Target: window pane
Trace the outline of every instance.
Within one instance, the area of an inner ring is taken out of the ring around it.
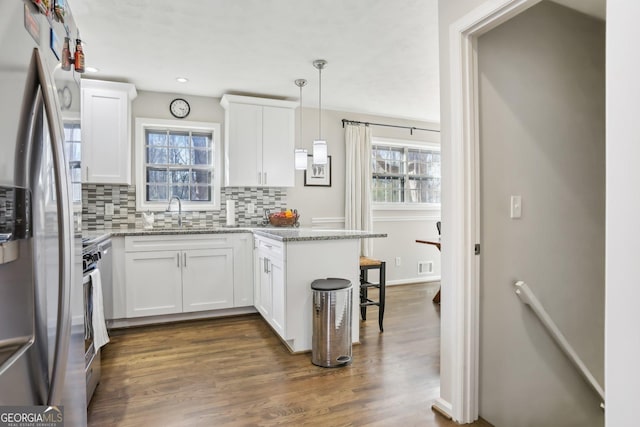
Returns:
[[[211,201],[211,190],[210,186],[200,185],[191,187],[191,201]]]
[[[79,125],[74,125],[71,134],[71,140],[74,141],[80,142],[81,140],[81,129]]]
[[[187,185],[174,185],[172,186],[171,187],[171,197],[177,196],[178,197],[183,200],[189,200],[189,186]]]
[[[147,140],[147,145],[152,146],[167,146],[167,133],[162,131],[156,131],[146,130]]]
[[[160,185],[148,184],[147,187],[147,196],[146,194],[147,201],[168,201],[167,192],[167,185]]]
[[[205,134],[193,133],[192,135],[193,147],[202,148],[211,148],[211,143],[212,135],[210,134]]]
[[[191,165],[191,150],[187,149],[171,148],[169,150],[169,163],[179,165]]]
[[[190,147],[190,141],[188,132],[170,132],[169,139],[169,145],[173,147]]]
[[[189,180],[189,170],[171,170],[170,175],[171,183],[175,183],[184,184],[188,185],[190,181]]]
[[[82,190],[81,183],[73,183],[72,186],[72,194],[73,202],[80,202],[82,199]]]
[[[207,184],[207,185],[211,183],[211,172],[207,170],[205,171],[197,170],[193,170],[191,173],[191,183],[194,184]]]
[[[372,169],[374,173],[398,174],[402,173],[402,163],[403,151],[401,148],[397,148],[374,146],[372,150]]]
[[[167,164],[168,159],[167,156],[167,148],[156,148],[148,147],[147,150],[147,164]]]
[[[167,179],[168,173],[166,169],[157,169],[147,168],[147,183],[158,183],[167,184]]]
[[[427,165],[431,160],[431,153],[423,150],[409,149],[407,155],[407,174],[412,175],[426,175],[428,169]]]
[[[401,202],[403,197],[402,194],[402,178],[384,177],[374,177],[372,185],[372,201],[386,203],[397,202]]]
[[[73,183],[77,183],[81,182],[81,169],[78,165],[78,167],[74,167],[70,168],[71,182]]]
[[[207,165],[211,164],[211,152],[206,150],[199,150],[195,149],[194,151],[193,149],[193,164],[196,165]]]

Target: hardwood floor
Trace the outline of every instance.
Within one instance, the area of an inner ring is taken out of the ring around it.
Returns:
[[[115,331],[111,334],[112,342],[103,348],[101,381],[89,409],[89,426],[406,426],[451,426],[456,424],[431,411],[431,402],[439,395],[439,307],[431,302],[439,283],[388,287],[384,325],[385,333],[379,334],[377,322],[377,308],[369,307],[366,322],[361,323],[361,344],[353,347],[353,365],[341,368],[319,368],[310,363],[310,353],[291,355],[259,315],[199,321]],[[489,426],[485,422],[470,425]]]

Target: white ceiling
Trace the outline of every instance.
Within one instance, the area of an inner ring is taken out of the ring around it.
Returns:
[[[322,75],[322,108],[439,122],[439,97],[437,0],[190,0],[186,1],[166,0],[70,0],[70,6],[80,29],[88,65],[100,68],[95,78],[114,79],[132,82],[141,90],[219,97],[224,93],[249,94],[298,99],[299,91],[293,80],[303,77],[309,81],[303,92],[304,106],[316,107],[318,103],[318,72],[311,63],[316,59],[326,59],[328,64]],[[181,75],[190,79],[186,84],[177,83],[175,79]]]
[[[551,0],[554,2],[576,10],[586,14],[603,20],[606,19],[606,0]]]
[[[303,92],[304,106],[318,106],[318,71],[311,65],[314,59],[326,59],[328,64],[322,75],[322,108],[439,122],[439,94],[437,0],[135,0],[69,0],[84,42],[87,64],[101,69],[92,77],[133,82],[139,90],[218,97],[226,93],[245,94],[298,99],[299,91],[293,80],[303,77],[309,81]],[[604,20],[605,0],[552,0]],[[183,85],[174,80],[181,75],[190,81]]]

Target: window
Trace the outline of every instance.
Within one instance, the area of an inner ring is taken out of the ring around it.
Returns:
[[[372,143],[372,200],[373,204],[399,207],[401,206],[430,207],[439,208],[440,202],[440,149],[438,144],[428,143],[417,145],[413,142],[408,142],[374,139]]]
[[[64,130],[66,158],[69,166],[71,186],[70,192],[72,196],[72,200],[74,204],[81,203],[82,199],[81,157],[81,130],[79,122],[66,121],[64,124]]]
[[[220,209],[220,125],[215,123],[209,123],[137,118],[136,123],[136,197],[138,210],[165,210],[171,197],[178,196],[182,201],[183,210],[202,211]]]

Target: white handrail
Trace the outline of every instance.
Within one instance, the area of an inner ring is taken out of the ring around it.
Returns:
[[[602,402],[601,406],[604,410],[605,393],[602,387],[595,378],[558,328],[526,283],[522,281],[515,282],[515,292],[526,305],[528,305],[537,316],[563,351],[577,368],[585,379],[598,394]]]

